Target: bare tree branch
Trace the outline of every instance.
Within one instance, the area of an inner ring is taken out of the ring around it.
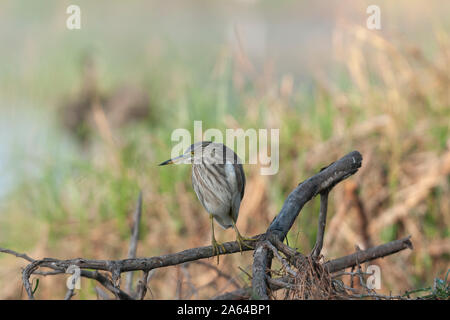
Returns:
[[[283,240],[292,226],[300,211],[307,202],[320,193],[328,193],[335,185],[355,173],[361,167],[362,157],[358,151],[353,151],[348,154],[337,161],[324,168],[318,173],[300,184],[291,192],[284,203],[280,213],[274,218],[267,231],[269,237],[273,234],[277,236],[279,240]],[[258,251],[258,244],[254,254],[253,272],[254,276],[252,283],[256,295],[263,299],[268,298],[267,292],[266,277],[266,270],[271,263],[271,258],[268,253],[267,248],[263,247]],[[325,202],[325,220],[326,218],[326,209],[327,202]]]
[[[116,294],[122,299],[128,300],[129,299],[133,299],[127,294],[119,289],[115,288],[111,281],[106,277],[97,271],[81,270],[81,276],[95,280],[101,284],[107,289]],[[50,268],[54,271],[42,271],[36,270],[32,274],[45,276],[54,275],[65,273],[67,268],[61,268],[50,265],[45,266]],[[37,264],[40,262],[32,258],[25,254],[19,253],[15,251],[7,249],[0,248],[0,252],[10,254],[24,259],[28,261],[32,264]],[[31,290],[31,284],[28,284],[30,288],[30,292],[26,291],[29,296],[32,300],[34,297]],[[65,296],[67,297],[68,292]],[[31,292],[31,298],[30,296]]]
[[[69,300],[75,295],[73,287],[72,289],[68,289],[65,296],[64,300]]]
[[[130,243],[127,258],[131,259],[136,257],[137,247],[139,235],[139,228],[142,212],[142,191],[140,191],[139,194],[136,208],[134,214],[134,221],[131,235],[131,239]],[[132,287],[133,273],[129,272],[126,276],[126,291],[130,294],[132,294]]]
[[[246,287],[248,288],[243,288],[222,294],[212,298],[212,300],[248,300],[252,293],[252,288],[250,287]]]
[[[222,271],[216,266],[200,260],[196,261],[193,261],[192,263],[204,266],[207,268],[215,271],[218,277],[221,277],[225,279],[230,283],[237,288],[241,288],[241,286],[235,278],[236,277],[230,276],[232,275],[227,274]]]
[[[324,264],[324,267],[331,273],[337,272],[346,268],[355,266],[359,264],[389,255],[390,255],[407,248],[413,249],[412,243],[410,240],[410,236],[397,240],[395,240],[385,244],[370,248],[366,250],[358,251],[350,255],[329,261]]]
[[[322,249],[325,229],[326,223],[327,214],[328,200],[328,191],[327,191],[320,193],[320,210],[318,226],[318,231],[316,237],[316,242],[311,254],[313,258],[318,258]]]
[[[143,300],[145,296],[147,291],[148,278],[149,272],[145,270],[141,280],[138,282],[137,289],[137,300]]]
[[[320,254],[323,244],[328,202],[328,194],[335,185],[355,173],[361,167],[362,157],[359,152],[353,151],[320,171],[320,172],[301,183],[290,193],[279,213],[273,220],[265,233],[252,237],[257,241],[248,242],[249,246],[240,247],[236,241],[223,243],[226,250],[223,254],[233,254],[242,250],[247,251],[254,247],[254,258],[252,268],[252,286],[248,288],[243,288],[217,296],[216,299],[254,298],[259,299],[269,299],[270,290],[274,291],[283,288],[293,287],[292,278],[294,274],[299,274],[307,262],[311,265],[311,260],[282,242],[305,204],[319,194],[321,195],[321,202],[316,243],[312,252],[312,256],[317,258]],[[0,252],[11,254],[24,259],[30,262],[22,272],[22,280],[29,298],[34,298],[29,277],[33,274],[44,275],[65,273],[68,267],[72,265],[78,266],[81,270],[81,276],[93,279],[99,282],[119,299],[143,299],[147,291],[147,283],[155,269],[182,264],[188,262],[213,257],[213,246],[207,246],[189,249],[180,252],[147,258],[136,258],[139,224],[142,208],[142,194],[140,193],[136,210],[134,216],[134,222],[128,255],[128,259],[118,260],[94,260],[81,258],[64,260],[49,258],[35,260],[26,255],[10,250],[0,248]],[[326,262],[319,266],[322,270],[331,273],[350,267],[412,247],[409,237],[394,241],[340,258]],[[285,270],[290,270],[291,278],[281,277],[272,279],[269,269],[274,256],[283,263]],[[143,270],[143,278],[139,281],[136,293],[132,293],[132,271]],[[126,284],[127,293],[120,289],[120,275],[125,272],[131,272],[127,275]],[[98,271],[105,271],[111,274],[110,279]],[[66,294],[66,298],[71,298],[74,292],[69,290]],[[300,271],[295,273],[289,266],[289,263]],[[38,270],[41,268],[51,268],[50,272]],[[280,253],[284,254],[286,258],[281,257]]]
[[[304,204],[320,193],[332,189],[338,183],[352,175],[361,167],[362,157],[358,151],[353,151],[320,171],[320,172],[298,185],[288,196],[280,212],[272,222],[267,231],[276,234],[280,240],[283,240],[292,226]]]
[[[32,262],[35,260],[25,254],[19,253],[15,251],[7,249],[1,248],[0,247],[0,252],[1,252],[13,255],[17,257],[22,258],[30,262]]]
[[[265,300],[270,299],[267,293],[266,272],[268,263],[269,255],[267,248],[264,247],[264,242],[258,242],[254,254],[254,260],[252,269],[253,275],[252,280],[253,294],[255,298]]]
[[[357,265],[357,264],[373,260],[390,255],[408,248],[412,249],[412,244],[409,236],[402,239],[391,241],[391,242],[361,251],[336,259],[324,263],[324,267],[328,272],[333,273]],[[249,299],[255,290],[251,287],[249,287],[225,293],[212,298],[218,300],[230,299],[234,300],[239,299]],[[305,257],[291,248],[279,242],[275,241],[271,243],[279,250],[291,257],[295,257],[300,264],[294,265],[298,268],[303,264]],[[274,291],[287,287],[292,284],[292,278],[284,277],[282,278],[265,280],[267,281],[267,287]],[[285,247],[280,247],[280,243],[284,246]]]
[[[114,286],[113,282],[104,275],[96,270],[97,271],[81,270],[81,276],[95,280],[100,283],[100,284],[111,292],[117,297],[121,300],[133,300],[133,297],[128,294],[115,286]]]
[[[39,268],[46,267],[62,271],[63,273],[70,265],[74,265],[84,269],[90,269],[107,271],[111,272],[113,280],[112,284],[115,289],[112,291],[115,295],[119,292],[122,297],[129,298],[128,294],[123,295],[124,292],[115,290],[119,289],[116,284],[121,273],[125,272],[141,270],[150,270],[158,268],[176,265],[187,262],[205,258],[214,257],[212,245],[184,250],[180,252],[166,255],[148,258],[140,258],[117,260],[93,260],[81,258],[65,260],[61,260],[52,258],[45,258],[41,260],[35,260],[24,269],[22,275],[23,284],[30,299],[34,298],[32,292],[31,285],[28,278]],[[242,251],[241,250],[237,241],[223,243],[226,249],[226,255]],[[244,251],[253,250],[249,248],[253,241],[248,241],[248,247],[241,248]],[[255,239],[263,235],[258,235]]]

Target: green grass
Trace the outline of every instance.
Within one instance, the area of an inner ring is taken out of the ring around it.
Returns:
[[[210,127],[224,131],[228,126],[227,115],[243,128],[266,128],[273,123],[280,128],[280,173],[267,179],[267,201],[277,212],[270,212],[270,219],[280,210],[286,197],[299,182],[307,178],[335,159],[325,152],[310,168],[305,169],[310,150],[340,133],[346,140],[328,151],[338,150],[341,156],[357,147],[377,159],[371,164],[384,172],[386,181],[384,185],[390,196],[383,205],[387,208],[400,188],[403,175],[402,162],[414,153],[430,151],[440,156],[445,151],[450,137],[450,116],[448,103],[433,85],[426,88],[425,99],[420,101],[411,95],[407,87],[390,88],[376,67],[369,74],[370,92],[361,92],[353,81],[345,61],[338,62],[329,78],[338,90],[338,95],[329,92],[314,82],[295,84],[292,95],[285,99],[258,88],[257,81],[241,70],[231,54],[220,57],[224,47],[215,43],[207,50],[201,45],[183,49],[163,35],[159,37],[131,26],[131,32],[106,29],[101,23],[92,23],[92,28],[72,33],[55,29],[51,24],[43,23],[53,6],[33,5],[33,16],[20,5],[9,4],[9,13],[24,24],[13,47],[0,52],[0,94],[1,111],[7,113],[16,108],[38,110],[50,120],[41,124],[51,127],[48,136],[29,148],[35,148],[40,157],[25,159],[39,169],[31,172],[17,169],[19,179],[14,189],[5,197],[0,216],[0,246],[23,251],[33,250],[39,243],[48,241],[50,248],[62,255],[75,236],[88,253],[91,245],[89,238],[93,231],[110,222],[103,232],[119,235],[120,242],[102,244],[120,257],[129,237],[130,214],[134,209],[139,191],[144,190],[144,198],[153,200],[143,204],[152,228],[143,227],[142,241],[148,255],[152,236],[165,228],[162,237],[173,232],[164,220],[172,220],[179,241],[187,241],[184,227],[187,222],[177,198],[177,185],[182,184],[188,194],[190,210],[195,213],[201,210],[190,185],[190,172],[188,166],[158,167],[159,163],[169,158],[172,145],[169,137],[175,128],[186,128],[192,133],[194,120],[203,120],[203,131]],[[96,130],[91,131],[93,147],[80,146],[60,125],[56,113],[66,99],[77,95],[81,79],[81,62],[88,52],[96,58],[99,86],[103,93],[109,93],[122,83],[129,81],[143,87],[150,97],[152,110],[148,118],[115,131],[118,141],[111,152]],[[437,187],[427,196],[425,213],[419,225],[426,239],[447,239],[450,230],[442,224],[443,204],[448,197],[449,177],[445,188]],[[319,203],[318,197],[304,207],[288,240],[303,251],[313,247],[317,230]],[[381,114],[392,116],[396,133],[386,130],[368,135],[363,141],[350,135],[354,126]],[[429,283],[434,274],[432,257],[424,253],[418,263],[425,272],[409,276],[418,284]],[[384,242],[396,239],[404,232],[404,225],[394,224],[382,229],[377,238]],[[390,90],[397,90],[402,104],[406,106],[407,114],[397,114],[386,94]],[[424,118],[432,124],[430,130],[417,134],[412,132]],[[403,143],[406,139],[422,133],[424,140],[407,148]],[[150,248],[162,254],[173,238],[161,238],[160,247]],[[448,288],[440,285],[431,293],[438,297],[448,296]],[[30,39],[29,49],[24,40],[34,25],[37,37]],[[244,79],[243,87],[234,85],[234,76],[240,72]],[[329,221],[339,205],[330,200]],[[280,80],[275,74],[269,87],[278,88]],[[163,44],[152,52],[153,36]],[[219,59],[224,69],[217,76],[214,72]],[[14,161],[29,157],[27,153],[18,152]],[[413,69],[415,78],[422,76],[424,71]],[[48,239],[41,239],[44,228],[48,228]],[[169,216],[160,217],[159,212],[168,212]],[[440,259],[449,262],[448,255]],[[419,219],[415,213],[410,219]],[[280,122],[273,122],[277,115]],[[446,82],[436,84],[445,87]],[[431,66],[426,72],[433,73]]]

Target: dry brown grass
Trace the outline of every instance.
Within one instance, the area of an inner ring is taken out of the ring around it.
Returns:
[[[247,125],[271,128],[281,128],[280,171],[277,176],[260,176],[257,166],[246,166],[247,186],[237,225],[244,235],[253,235],[263,232],[280,208],[281,201],[296,184],[316,171],[325,163],[331,162],[351,149],[358,149],[364,156],[363,167],[355,177],[339,186],[332,191],[323,253],[327,259],[353,252],[355,244],[362,248],[381,243],[387,238],[398,238],[411,233],[415,249],[376,262],[382,269],[382,293],[399,292],[431,281],[434,277],[448,268],[450,243],[448,236],[450,221],[450,90],[450,42],[447,33],[437,33],[438,52],[428,59],[421,49],[398,47],[380,36],[361,27],[342,25],[334,36],[336,60],[346,68],[352,89],[342,89],[330,79],[318,73],[314,116],[297,109],[288,74],[279,82],[268,74],[256,75],[243,65],[246,59],[237,57],[232,79],[239,92],[240,82],[258,80],[262,88],[252,95],[242,91]],[[138,256],[153,256],[208,244],[210,239],[209,220],[192,192],[187,171],[184,182],[174,182],[174,194],[162,193],[157,169],[152,168],[143,175],[142,169],[125,166],[120,159],[124,142],[111,131],[100,111],[96,118],[101,139],[92,160],[95,170],[110,171],[112,175],[123,175],[144,190],[143,234],[138,247]],[[100,218],[103,192],[98,180],[92,179],[76,185],[84,190],[77,200],[85,206],[88,228],[80,234],[76,212],[70,205],[71,194],[62,191],[62,198],[67,200],[66,219],[40,225],[39,240],[27,253],[34,258],[50,256],[61,258],[82,257],[104,259],[124,258],[127,252],[128,240],[123,234],[124,227],[117,217]],[[249,280],[243,269],[250,274],[251,252],[223,257],[218,267],[213,260],[158,270],[151,276],[149,299],[208,298],[243,285]],[[330,276],[317,270],[318,266],[312,265],[296,282],[302,284],[303,291],[286,291],[284,297],[291,299],[336,297],[330,290]],[[11,257],[1,257],[0,299],[23,298],[19,276],[23,262]],[[294,245],[307,254],[316,228],[317,208],[308,206],[289,236]],[[36,295],[38,299],[54,299],[63,297],[65,292],[65,277],[42,279]],[[81,292],[73,298],[96,298],[91,281],[83,280]],[[317,118],[331,117],[330,138],[324,138]],[[70,231],[54,243],[48,244],[48,232],[60,228]],[[168,143],[149,134],[141,138],[157,147]],[[230,128],[243,126],[242,122],[230,115],[223,122]],[[233,240],[233,231],[217,231],[218,240]],[[152,152],[145,148],[140,154],[149,162],[157,160]],[[267,104],[266,115],[260,119],[260,101]],[[126,221],[130,224],[133,204],[130,200]],[[329,102],[333,107],[333,114],[326,113]],[[16,204],[13,208],[20,216],[21,206]],[[431,218],[434,230],[427,229]],[[435,129],[445,133],[436,136]]]

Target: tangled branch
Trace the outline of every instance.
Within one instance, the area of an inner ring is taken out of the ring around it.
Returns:
[[[243,246],[243,251],[254,250],[254,258],[252,268],[252,287],[243,288],[215,297],[217,299],[233,299],[246,298],[269,299],[270,292],[283,288],[291,288],[299,284],[291,279],[298,279],[299,274],[306,270],[308,266],[319,267],[322,273],[327,274],[343,270],[361,263],[395,253],[406,248],[412,248],[409,237],[388,243],[320,264],[318,262],[323,243],[329,193],[335,185],[357,172],[362,162],[362,157],[359,152],[353,151],[335,162],[324,168],[320,172],[301,183],[289,194],[280,212],[274,219],[265,233],[252,237],[258,241],[247,241],[248,246]],[[189,262],[212,257],[214,252],[212,246],[206,246],[188,249],[180,252],[147,258],[135,258],[136,252],[139,225],[141,217],[142,196],[140,193],[135,213],[133,230],[127,259],[117,260],[96,260],[80,258],[64,260],[49,258],[36,260],[26,255],[7,249],[0,248],[0,252],[14,255],[29,262],[22,272],[22,280],[29,299],[35,299],[30,280],[31,275],[49,275],[67,273],[70,266],[75,266],[81,269],[80,276],[95,280],[118,299],[143,299],[147,291],[147,284],[153,270],[160,268],[178,265]],[[304,205],[319,193],[321,197],[321,203],[316,244],[310,256],[306,256],[289,247],[282,242],[287,234]],[[284,269],[288,271],[289,277],[272,278],[270,271],[271,262],[274,257],[282,263]],[[223,243],[226,251],[220,254],[232,254],[240,251],[240,245],[235,241]],[[132,287],[132,271],[142,271],[143,275],[135,291]],[[125,291],[120,288],[121,273],[128,273],[125,287]],[[73,295],[73,290],[69,289],[66,294],[66,298],[70,299]],[[312,278],[304,278],[304,287]],[[43,272],[41,268],[51,269]]]

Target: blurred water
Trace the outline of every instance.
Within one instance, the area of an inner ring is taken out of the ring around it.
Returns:
[[[84,50],[91,47],[96,48],[99,60],[105,60],[103,80],[123,82],[128,77],[138,79],[156,63],[168,59],[193,68],[194,72],[211,72],[223,46],[241,47],[259,74],[268,66],[278,75],[291,74],[295,84],[307,82],[319,68],[326,72],[332,64],[332,42],[333,30],[340,21],[365,25],[366,9],[371,1],[332,0],[314,1],[284,1],[274,2],[251,0],[243,1],[182,1],[114,2],[81,0],[77,2],[82,10],[82,30],[69,32],[65,27],[67,2],[52,0],[41,3],[19,0],[2,0],[0,4],[0,43],[4,44],[0,54],[0,197],[5,196],[19,181],[39,176],[43,166],[59,167],[60,159],[74,154],[74,149],[56,127],[48,108],[38,108],[30,103],[17,103],[23,99],[43,102],[54,101],[70,92],[78,82],[74,71]],[[448,21],[449,1],[416,1],[413,6],[407,0],[391,1],[378,1],[382,14],[382,35],[389,38],[389,34],[402,35],[418,42],[425,37],[429,39],[434,24]]]
[[[45,168],[51,168],[51,170],[60,171],[67,162],[63,163],[75,155],[75,151],[74,147],[70,142],[59,130],[55,125],[48,110],[42,108],[40,109],[22,105],[20,106],[16,105],[13,107],[8,107],[0,106],[0,200],[6,196],[10,192],[21,182],[40,177]]]

